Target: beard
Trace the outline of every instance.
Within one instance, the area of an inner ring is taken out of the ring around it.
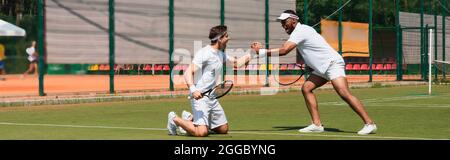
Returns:
[[[220,50],[224,51],[226,49],[227,45],[228,44],[220,44],[219,47]]]
[[[292,33],[294,29],[286,29],[285,31],[288,35],[292,35],[290,34]]]

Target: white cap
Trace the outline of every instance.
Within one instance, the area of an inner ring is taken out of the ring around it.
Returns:
[[[293,14],[287,13],[283,13],[276,19],[279,20],[286,20],[288,18],[293,18],[298,20],[300,18],[298,16]]]

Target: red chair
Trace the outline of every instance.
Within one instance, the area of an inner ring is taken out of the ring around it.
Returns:
[[[395,70],[397,69],[397,64],[395,63],[392,64],[392,69]]]
[[[144,65],[146,66],[142,69],[145,71],[151,71],[152,70],[152,66],[150,64],[146,64],[148,65]]]
[[[383,70],[384,68],[383,69],[383,64],[376,64],[374,71],[375,70]]]
[[[369,69],[369,65],[367,64],[362,64],[360,70],[364,71],[368,71]]]
[[[182,70],[182,67],[179,63],[178,65],[175,65],[173,69],[173,70],[178,71]]]
[[[359,71],[361,68],[360,64],[354,64],[352,70]]]
[[[269,70],[279,70],[279,64],[270,64],[269,66]]]
[[[106,64],[102,64],[99,66],[99,70],[104,71],[109,70],[109,65]]]
[[[295,70],[295,65],[291,64],[288,64],[288,66],[287,70]]]
[[[376,69],[377,65],[378,64],[372,64],[372,70],[378,70]]]
[[[383,69],[386,70],[392,70],[392,64],[389,64],[389,63],[385,65]]]
[[[128,70],[127,71],[135,69],[134,68],[134,66],[130,64],[125,64],[124,70]]]
[[[353,70],[353,67],[352,69],[353,65],[351,64],[346,64],[345,69],[348,70]]]
[[[103,71],[105,70],[105,66],[102,64],[100,64],[98,68],[98,70]]]
[[[163,65],[156,64],[154,69],[156,70],[154,71],[162,71],[163,67]]]
[[[165,71],[169,71],[170,70],[170,66],[167,64],[165,64],[163,70]]]
[[[117,64],[114,65],[114,70],[117,71],[121,69],[121,66]]]
[[[304,68],[304,65],[303,64],[297,65],[294,64],[294,69],[296,70],[300,70]]]
[[[280,70],[287,70],[288,69],[288,65],[286,64],[280,64]]]

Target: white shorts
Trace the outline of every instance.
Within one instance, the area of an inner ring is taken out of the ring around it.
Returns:
[[[317,71],[313,71],[312,74],[316,75],[325,79],[329,81],[341,77],[346,77],[345,70],[345,62],[342,60],[337,60],[331,62],[329,67],[324,74],[318,73]]]
[[[217,99],[211,99],[207,97],[203,97],[202,99],[196,100],[192,99],[191,101],[193,118],[193,124],[196,125],[204,125],[208,126],[209,129],[213,129],[228,123],[227,120],[226,116],[222,107],[219,103]]]

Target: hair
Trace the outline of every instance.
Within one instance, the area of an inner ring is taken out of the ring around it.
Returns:
[[[213,27],[210,29],[209,38],[211,41],[211,43],[215,43],[219,40],[218,39],[223,37],[227,31],[227,26],[221,25]],[[219,36],[221,37],[218,37]]]

